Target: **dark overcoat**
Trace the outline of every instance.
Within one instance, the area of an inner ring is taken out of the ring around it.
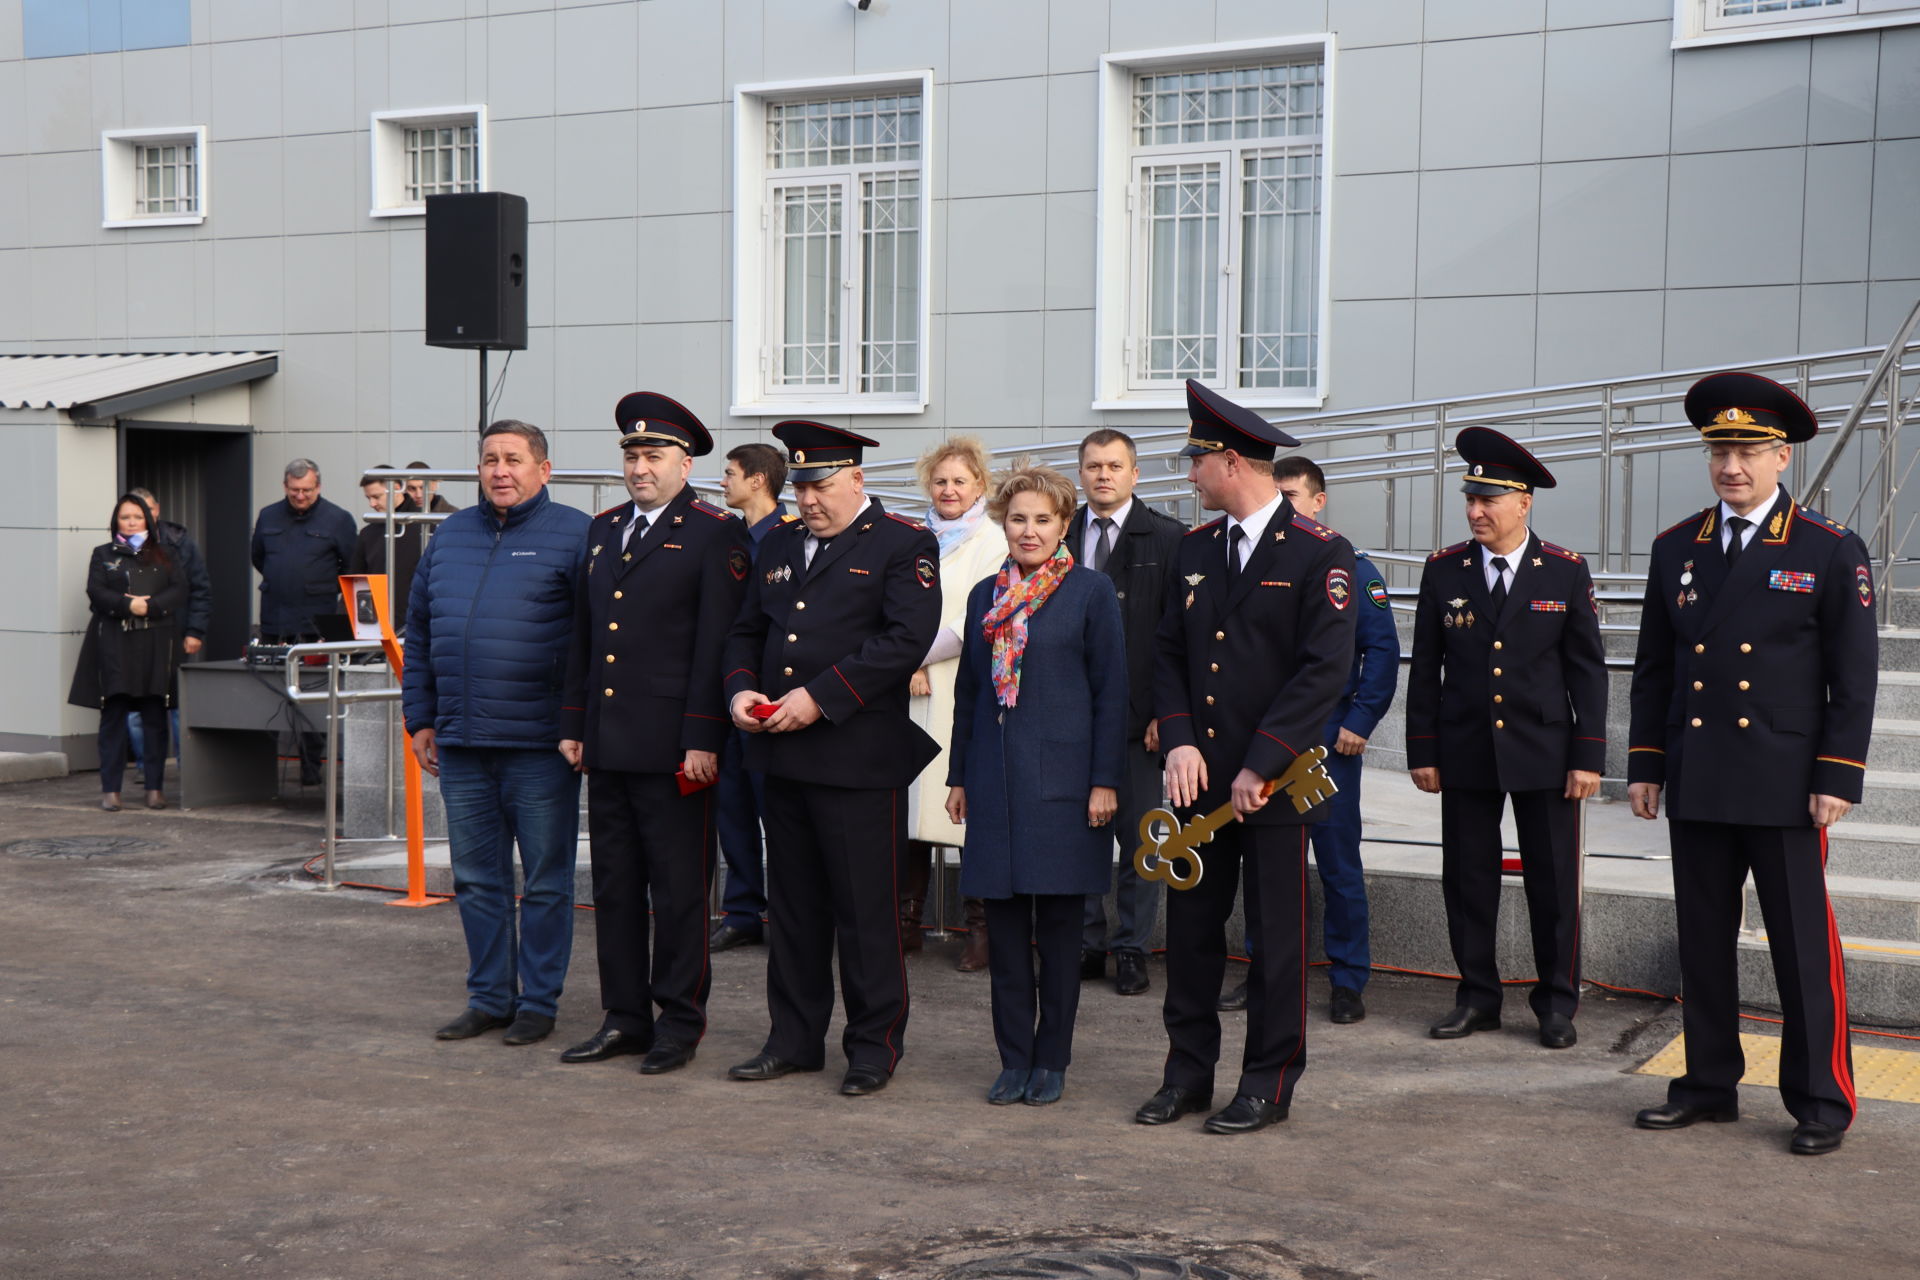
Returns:
[[[1128,740],[1139,741],[1154,718],[1154,672],[1157,631],[1165,610],[1177,549],[1188,527],[1136,498],[1114,541],[1111,554],[1101,571],[1113,581],[1121,610],[1126,640],[1129,695]],[[1092,566],[1087,507],[1083,504],[1075,513],[1068,540],[1069,549],[1081,565]]]
[[[1628,781],[1664,785],[1667,815],[1676,820],[1790,827],[1810,826],[1809,794],[1825,794],[1856,803],[1861,799],[1877,689],[1878,641],[1872,572],[1866,547],[1859,535],[1796,503],[1782,490],[1770,512],[1760,515],[1739,559],[1729,568],[1721,543],[1718,503],[1664,532],[1654,542],[1632,687]]]
[[[1091,828],[1086,813],[1091,788],[1123,786],[1128,703],[1126,640],[1116,591],[1107,575],[1076,565],[1030,619],[1016,706],[1000,707],[991,677],[991,648],[982,624],[993,603],[995,578],[982,579],[970,593],[964,618],[963,651],[955,682],[955,715],[947,784],[966,788],[967,814],[960,892],[971,897],[1004,898],[1017,894],[1087,894],[1103,892],[1111,879],[1113,833],[1111,827]]]
[[[178,621],[188,602],[189,584],[183,566],[176,558],[142,560],[127,545],[111,541],[93,549],[86,586],[91,613],[68,696],[70,705],[97,708],[110,696],[159,697],[168,695],[179,654]],[[148,615],[135,618],[128,603],[131,595],[149,596]]]
[[[1417,604],[1406,708],[1408,768],[1439,767],[1441,787],[1505,791],[1563,790],[1570,770],[1601,772],[1605,759],[1607,680],[1591,575],[1582,556],[1528,534],[1504,607],[1496,617],[1486,579],[1486,548],[1470,541],[1436,551],[1425,566]]]

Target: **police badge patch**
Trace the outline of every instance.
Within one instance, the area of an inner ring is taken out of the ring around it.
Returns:
[[[1871,575],[1869,567],[1865,565],[1859,565],[1856,571],[1856,591],[1862,607],[1871,607],[1873,603],[1873,591]]]
[[[936,562],[931,558],[923,555],[917,558],[915,564],[916,577],[923,589],[929,589],[935,586],[938,580],[938,570]]]
[[[1350,576],[1347,570],[1340,568],[1329,569],[1326,581],[1326,593],[1330,603],[1338,610],[1344,610],[1349,602],[1351,595]]]
[[[744,581],[750,564],[748,553],[743,548],[735,547],[730,550],[728,558],[728,567],[731,574],[736,581]]]

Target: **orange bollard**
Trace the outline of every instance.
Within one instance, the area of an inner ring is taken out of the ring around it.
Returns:
[[[451,900],[445,897],[428,897],[425,890],[423,814],[421,767],[409,744],[405,764],[405,800],[407,831],[407,895],[403,898],[390,900],[387,905],[406,907],[425,907]]]

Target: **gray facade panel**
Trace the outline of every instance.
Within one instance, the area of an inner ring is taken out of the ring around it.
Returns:
[[[556,313],[569,325],[633,325],[649,315],[661,291],[654,286],[656,264],[650,262],[645,277],[648,282],[643,301],[641,263],[635,222],[627,217],[571,222],[557,225],[552,263]]]
[[[30,64],[19,61],[0,61],[0,155],[22,154],[32,149],[31,132],[27,116],[26,69]]]
[[[549,10],[543,12],[510,14],[491,18],[486,26],[488,63],[487,100],[492,120],[551,116],[556,111],[558,70],[556,62],[555,14]],[[674,60],[660,58],[656,64],[664,71]],[[648,78],[632,74],[637,68],[630,68],[629,80]]]
[[[27,151],[46,152],[88,149],[98,144],[90,120],[92,58],[33,59],[22,63]]]
[[[1874,278],[1920,278],[1920,139],[1879,142],[1874,148],[1873,223],[1870,262]]]
[[[945,389],[947,427],[960,431],[1002,424],[1033,426],[1036,409],[1043,401],[1044,369],[1043,351],[1044,317],[1034,312],[951,314],[946,320],[948,378]]]
[[[1657,289],[1665,283],[1668,159],[1659,158],[1606,160],[1544,166],[1541,178],[1540,288],[1547,292],[1588,290]]]
[[[1874,137],[1875,96],[1882,32],[1862,32],[1846,35],[1838,35],[1813,42],[1811,52],[1809,109],[1807,141],[1811,144],[1864,140]]]
[[[288,240],[285,267],[286,325],[291,333],[353,333],[356,320],[356,268],[352,234],[304,236]],[[351,368],[351,353],[340,367]]]
[[[1554,31],[1546,37],[1542,111],[1542,155],[1547,162],[1664,154],[1667,148],[1671,100],[1670,20],[1615,26]]]
[[[40,248],[31,255],[29,299],[32,321],[31,336],[37,344],[52,341],[91,341],[95,335],[93,308],[95,254],[91,247]]]
[[[1532,34],[1429,44],[1424,47],[1421,104],[1421,165],[1427,169],[1533,163],[1540,159],[1544,37]]]
[[[390,25],[388,29],[388,105],[395,109],[457,105],[471,101],[479,87],[469,84],[465,23],[427,22],[413,25]]]
[[[1421,97],[1422,59],[1420,46],[1408,44],[1346,51],[1339,58],[1334,107],[1334,171],[1339,174],[1413,171],[1420,167],[1422,123]]]
[[[965,23],[967,11],[978,8],[981,0],[964,0],[951,6],[947,0],[929,0],[909,6],[892,6],[875,22],[847,13],[833,15],[835,19],[848,19],[856,73],[888,73],[905,68],[932,68],[938,80],[960,80],[1019,74],[978,62],[965,73],[957,72],[950,63],[949,32],[956,22]],[[1045,74],[1044,53],[1032,50],[1018,51],[1010,49],[1002,56],[1023,57],[1027,74]]]
[[[1093,314],[1090,310],[1052,310],[1045,314],[1044,401],[1042,407],[1042,423],[1049,429],[1083,433],[1103,424],[1104,416],[1090,409],[1086,388],[1092,374],[1094,357]]]
[[[1540,385],[1633,375],[1661,367],[1664,298],[1658,289],[1616,292],[1543,293],[1539,299],[1536,341],[1535,375]]]
[[[1875,116],[1877,136],[1883,138],[1920,136],[1920,27],[1904,27],[1881,31],[1879,69]]]
[[[7,198],[24,206],[22,212],[26,214],[33,246],[92,245],[96,239],[100,224],[99,155],[82,151],[33,154],[24,158],[29,186],[14,189]]]
[[[231,179],[218,185],[218,201],[209,196],[209,217],[218,212],[218,235],[223,238],[279,237],[287,230],[283,213],[283,166],[287,153],[284,141],[277,138],[258,138],[233,141],[209,141],[209,176],[232,174]]]
[[[1511,167],[1429,171],[1420,182],[1417,286],[1421,297],[1532,293],[1536,289],[1541,170],[1536,164]]]
[[[1859,281],[1868,279],[1870,220],[1875,179],[1874,146],[1870,143],[1810,147],[1806,151],[1806,207],[1800,280],[1808,284],[1832,281]]]
[[[1427,0],[1424,39],[1433,42],[1459,40],[1539,31],[1545,22],[1545,0]]]
[[[1321,33],[1328,30],[1328,0],[1217,0],[1215,39],[1223,41],[1269,37],[1277,34],[1292,35]]]
[[[1339,34],[1342,47],[1347,48],[1414,43],[1422,39],[1424,24],[1424,0],[1329,0],[1328,25]]]
[[[1046,201],[1046,276],[1045,307],[1055,310],[1074,310],[1093,307],[1095,300],[1095,246],[1097,242],[1094,197],[1090,190],[1049,194]]]
[[[122,95],[122,112],[118,123],[98,122],[101,127],[168,128],[198,122],[194,109],[193,51],[185,46],[125,53],[119,60]],[[4,71],[0,71],[0,80],[4,80]]]
[[[943,310],[954,312],[1040,310],[1045,304],[1048,237],[1032,233],[1044,224],[1047,197],[1034,195],[948,201],[945,205],[949,270]],[[992,263],[992,270],[950,269],[953,263]]]
[[[639,114],[634,164],[639,190],[630,211],[644,217],[659,214],[710,213],[724,208],[723,187],[728,151],[726,143],[731,113],[719,103],[643,111]]]
[[[354,111],[354,42],[351,32],[341,31],[290,38],[283,43],[282,121],[286,135],[349,131],[366,126]]]
[[[1533,355],[1537,300],[1529,294],[1518,296],[1420,299],[1417,304],[1414,361],[1414,397],[1421,399],[1470,394],[1490,388],[1517,388],[1535,385]]]
[[[34,315],[30,299],[31,279],[31,260],[35,255],[26,250],[0,250],[0,296],[15,300],[15,305],[0,306],[0,342],[24,344],[31,340],[35,334]],[[18,305],[19,299],[28,299],[28,305]]]
[[[1344,388],[1365,388],[1364,393],[1350,400],[1350,404],[1399,403],[1413,399],[1415,301],[1409,298],[1374,300],[1334,301],[1329,324],[1329,357],[1332,385]]]
[[[1118,51],[1136,50],[1204,43],[1213,38],[1214,0],[1109,0],[1109,48]]]
[[[649,107],[720,101],[728,97],[727,74],[723,69],[723,50],[750,42],[757,58],[758,37],[757,7],[707,0],[696,4],[641,4],[635,9],[637,65],[647,68],[644,75],[632,75],[638,107]]]
[[[286,235],[301,235],[355,230],[361,223],[367,206],[361,202],[359,181],[366,166],[367,146],[365,133],[330,133],[287,138],[281,147],[284,158],[282,177],[283,203],[281,213]],[[245,180],[265,183],[269,174],[247,174]],[[224,205],[214,207],[225,227]],[[219,189],[223,195],[228,188],[223,183]]]
[[[1798,343],[1798,289],[1789,286],[1692,289],[1671,288],[1666,295],[1665,352],[1662,367],[1675,368],[1740,363],[1796,350]]]
[[[630,110],[637,106],[636,84],[653,64],[672,59],[672,46],[651,46],[643,58],[638,44],[636,6],[609,5],[556,12],[556,47],[568,51],[563,73],[558,75],[555,109],[562,114]]]
[[[1351,175],[1336,180],[1334,202],[1339,211],[1332,238],[1331,285],[1334,299],[1407,298],[1413,295],[1421,206],[1421,176],[1409,173]]]
[[[1048,71],[1056,75],[1084,72],[1095,68],[1101,55],[1115,47],[1108,43],[1108,6],[1106,0],[1055,0],[1048,7],[1047,39]]]
[[[632,217],[638,200],[639,175],[632,161],[638,150],[639,117],[633,112],[613,112],[589,115],[561,116],[554,121],[554,153],[555,179],[551,201],[541,200],[538,190],[531,193],[528,216],[560,220]]]
[[[1806,285],[1801,291],[1798,349],[1809,352],[1840,349],[1862,345],[1866,342],[1865,326],[1867,287],[1860,283]]]
[[[1795,146],[1806,141],[1808,114],[1809,43],[1803,41],[1785,40],[1716,47],[1691,52],[1707,56],[1676,56],[1674,64],[1672,148],[1676,153]]]
[[[1047,109],[1048,90],[1045,78],[1020,79],[950,85],[945,94],[946,110],[939,115],[935,128],[946,141],[946,178],[943,194],[951,198],[1038,193],[1047,189],[1046,129],[1042,127]]]
[[[213,44],[211,48],[210,113],[207,122],[211,137],[222,139],[277,138],[282,132],[282,41],[256,42]]]
[[[1668,285],[1673,288],[1788,283],[1799,278],[1805,153],[1800,147],[1765,150],[1716,152],[1673,156],[1669,197]]]
[[[716,321],[727,318],[728,299],[723,255],[727,250],[727,220],[717,214],[706,214],[639,219],[639,260],[641,264],[641,319],[643,323]],[[555,298],[561,323],[567,320],[564,298]]]
[[[1097,136],[1098,104],[1098,75],[1089,71],[1083,74],[1055,75],[1048,83],[1046,126],[1047,153],[1046,158],[1047,189],[1052,191],[1089,190],[1096,186],[1096,153],[1087,142]]]

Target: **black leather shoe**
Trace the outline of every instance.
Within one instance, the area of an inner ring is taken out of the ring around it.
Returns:
[[[1114,986],[1117,993],[1123,997],[1145,993],[1151,985],[1146,966],[1146,956],[1140,951],[1122,950],[1115,953],[1115,965]]]
[[[748,1060],[730,1067],[727,1073],[729,1079],[745,1081],[760,1081],[777,1079],[797,1072],[818,1072],[820,1067],[805,1067],[767,1052],[763,1052]]]
[[[597,1062],[619,1056],[646,1053],[650,1047],[648,1039],[641,1035],[612,1028],[603,1027],[590,1038],[565,1050],[560,1056],[560,1062],[571,1064]]]
[[[1289,1114],[1286,1106],[1246,1095],[1237,1095],[1229,1105],[1206,1120],[1203,1126],[1205,1132],[1220,1134],[1236,1134],[1253,1132],[1285,1120]]]
[[[1578,1034],[1571,1018],[1557,1013],[1550,1013],[1540,1018],[1539,1040],[1542,1045],[1550,1049],[1566,1049],[1577,1043]]]
[[[1205,1110],[1211,1106],[1211,1094],[1193,1091],[1174,1086],[1165,1086],[1135,1112],[1135,1122],[1148,1125],[1161,1125],[1173,1122],[1185,1115]]]
[[[1726,1123],[1738,1120],[1737,1108],[1710,1108],[1670,1102],[1662,1106],[1641,1110],[1635,1117],[1636,1126],[1644,1129],[1663,1130],[1684,1128],[1702,1120],[1717,1123]]]
[[[890,1074],[882,1068],[865,1064],[854,1064],[846,1071],[840,1090],[843,1096],[866,1096],[883,1090],[890,1081]]]
[[[1008,1105],[1021,1102],[1025,1098],[1031,1073],[1030,1069],[1003,1069],[987,1092],[987,1102],[997,1106]]]
[[[1845,1131],[1837,1126],[1815,1121],[1803,1121],[1795,1127],[1790,1146],[1791,1153],[1798,1155],[1823,1155],[1839,1149],[1844,1140]]]
[[[1248,1001],[1248,983],[1243,980],[1237,986],[1219,997],[1216,1007],[1220,1011],[1226,1012],[1245,1011]]]
[[[1081,954],[1080,975],[1082,982],[1098,980],[1105,978],[1106,956],[1104,952],[1083,950]]]
[[[532,1044],[545,1039],[554,1029],[555,1021],[554,1017],[523,1011],[517,1015],[503,1036],[503,1044],[511,1046],[522,1046]]]
[[[512,1020],[508,1017],[492,1015],[470,1007],[454,1020],[436,1031],[435,1038],[439,1040],[461,1040],[473,1038],[495,1028],[508,1026]]]
[[[661,1039],[648,1051],[638,1069],[640,1074],[658,1075],[682,1068],[692,1061],[695,1055],[695,1047],[670,1040]]]
[[[762,932],[755,930],[749,930],[723,923],[715,928],[711,933],[708,944],[710,953],[716,953],[742,946],[761,945],[764,940]]]
[[[1457,1006],[1444,1019],[1430,1027],[1430,1037],[1438,1039],[1457,1039],[1464,1038],[1478,1031],[1500,1029],[1501,1021],[1498,1013],[1485,1011],[1466,1006]]]
[[[1064,1072],[1037,1068],[1032,1070],[1024,1098],[1025,1104],[1034,1106],[1047,1105],[1059,1101],[1064,1091]]]
[[[1339,1024],[1350,1024],[1365,1020],[1366,1011],[1361,992],[1352,988],[1334,985],[1331,990],[1329,1018],[1332,1023]]]

